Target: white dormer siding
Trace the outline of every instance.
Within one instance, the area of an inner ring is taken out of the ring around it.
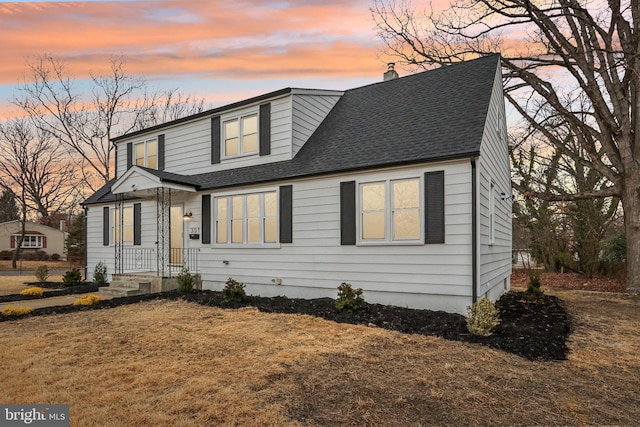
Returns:
[[[142,134],[118,141],[117,146],[117,177],[120,178],[127,171],[127,143],[135,144],[151,140],[164,134],[164,171],[185,175],[191,175],[290,160],[304,144],[340,98],[343,92],[318,90],[293,89],[291,93],[275,98],[265,100],[208,116],[164,127],[151,132]],[[258,152],[245,155],[227,156],[224,150],[224,122],[250,115],[257,115],[259,123],[261,111],[260,105],[270,104],[270,154],[262,155]],[[220,163],[212,163],[212,119],[215,117],[219,118],[220,133]]]
[[[293,158],[325,118],[341,97],[342,93],[331,92],[317,93],[319,91],[313,91],[317,94],[300,93],[293,96],[292,104],[293,127],[292,156]]]

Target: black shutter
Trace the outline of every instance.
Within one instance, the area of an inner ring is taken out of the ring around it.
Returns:
[[[445,227],[444,204],[444,171],[438,171],[425,173],[425,243],[445,243]]]
[[[211,211],[211,195],[202,195],[202,222],[201,226],[202,236],[202,240],[201,240],[203,244],[211,244],[211,228],[212,224]]]
[[[211,119],[211,163],[214,164],[220,163],[221,155],[221,128],[220,117],[215,117]]]
[[[158,170],[164,170],[165,168],[165,136],[166,135],[162,134],[158,136]]]
[[[292,185],[288,185],[284,186],[280,186],[279,213],[280,217],[279,225],[280,243],[292,243]]]
[[[260,112],[259,117],[260,121],[259,128],[259,140],[260,138],[259,147],[259,155],[262,156],[271,154],[271,103],[260,105]]]
[[[108,246],[110,242],[110,208],[108,207],[103,207],[103,246]]]
[[[141,203],[135,203],[133,206],[134,213],[133,218],[133,225],[134,237],[133,235],[134,240],[133,245],[141,245]]]
[[[132,167],[133,163],[133,144],[131,143],[127,143],[127,161],[126,166],[127,170]]]
[[[356,245],[356,181],[340,182],[340,216],[341,238],[341,245]]]

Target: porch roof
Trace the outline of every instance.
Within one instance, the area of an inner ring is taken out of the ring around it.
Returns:
[[[151,191],[157,188],[166,188],[179,191],[194,192],[198,190],[200,186],[192,177],[147,168],[138,166],[134,166],[118,179],[113,179],[97,192],[85,201],[84,204],[89,204],[115,201],[115,195],[124,195],[125,197],[134,198],[147,195]]]

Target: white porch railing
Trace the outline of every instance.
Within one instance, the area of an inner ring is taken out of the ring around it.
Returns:
[[[127,247],[122,249],[120,260],[120,266],[116,266],[116,271],[121,273],[142,272],[149,272],[159,275],[163,272],[170,277],[177,275],[185,268],[190,272],[199,272],[199,248],[171,248],[168,265],[162,266],[156,248],[137,248]]]

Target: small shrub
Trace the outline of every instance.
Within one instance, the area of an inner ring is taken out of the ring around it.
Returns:
[[[187,268],[183,268],[182,272],[177,276],[178,286],[178,292],[182,294],[191,293],[195,285],[195,280]]]
[[[527,301],[534,302],[544,302],[545,298],[544,292],[539,288],[541,287],[540,276],[538,272],[531,272],[529,276],[529,281],[527,286],[527,290],[523,292],[523,296]]]
[[[242,283],[240,283],[231,278],[229,278],[226,283],[224,288],[222,292],[223,297],[222,304],[228,304],[232,302],[244,302],[246,299],[245,285]]]
[[[98,286],[107,286],[107,268],[104,263],[101,261],[96,264],[94,269],[93,278],[93,283]]]
[[[25,289],[20,292],[20,295],[29,296],[37,296],[42,297],[44,294],[44,289],[39,287],[32,287]]]
[[[47,266],[45,265],[41,265],[36,268],[36,269],[34,274],[37,279],[39,283],[45,283],[47,279],[49,276],[49,271]]]
[[[2,250],[1,252],[0,250],[0,260],[11,260],[13,255],[13,251],[6,250]]]
[[[87,306],[96,304],[100,301],[100,297],[96,295],[93,294],[89,294],[75,300],[73,304],[75,306]]]
[[[51,256],[51,260],[55,261],[59,261],[61,257],[60,254],[56,253],[53,253]]]
[[[36,261],[37,259],[37,253],[29,250],[24,249],[20,252],[19,257],[19,259],[25,261]]]
[[[65,273],[63,277],[63,285],[66,286],[74,286],[79,285],[82,279],[82,276],[80,272],[77,268],[73,268]]]
[[[32,312],[33,312],[33,308],[27,307],[7,306],[2,310],[1,314],[4,316],[11,317],[18,317],[26,315]]]
[[[354,290],[350,284],[346,283],[342,283],[338,288],[338,297],[335,302],[335,306],[337,310],[345,312],[351,313],[359,309],[364,301],[364,298],[361,296],[364,291],[360,288]]]
[[[486,298],[482,298],[474,303],[473,305],[467,308],[468,316],[466,320],[468,331],[474,335],[485,337],[492,335],[492,329],[500,323],[499,313],[494,304]]]

